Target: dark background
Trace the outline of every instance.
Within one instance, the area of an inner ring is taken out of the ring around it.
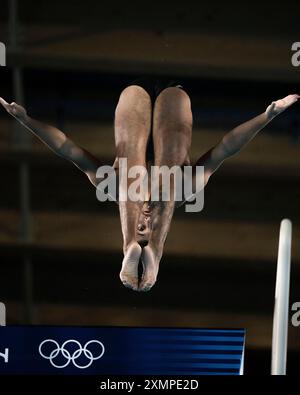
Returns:
[[[299,238],[300,234],[299,188],[300,168],[300,112],[297,104],[271,123],[237,156],[229,160],[211,179],[206,189],[204,211],[190,214],[180,209],[175,215],[161,264],[159,280],[148,294],[135,293],[123,287],[118,277],[122,259],[121,236],[117,205],[97,202],[94,188],[78,170],[54,155],[26,131],[17,127],[4,111],[0,109],[0,255],[1,301],[7,304],[8,324],[108,325],[224,327],[245,327],[248,331],[244,374],[269,375],[277,249],[280,220],[287,217],[293,221],[293,242],[290,304],[299,300],[300,262]],[[18,1],[17,24],[9,23],[8,1],[1,1],[0,22],[0,40],[7,45],[7,67],[0,68],[0,95],[10,101],[22,101],[31,116],[61,128],[76,142],[111,165],[114,158],[113,123],[114,112],[121,90],[138,75],[161,75],[179,79],[191,98],[194,118],[193,160],[200,156],[234,126],[264,111],[271,101],[300,91],[300,69],[291,65],[291,45],[299,40],[299,6],[296,2],[247,4],[232,2],[165,2],[47,1]],[[300,329],[289,326],[288,374],[296,374],[300,359]]]

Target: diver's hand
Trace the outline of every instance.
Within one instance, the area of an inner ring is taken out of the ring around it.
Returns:
[[[8,113],[20,121],[24,121],[23,122],[27,119],[27,113],[25,109],[20,105],[14,102],[10,103],[10,104],[6,102],[3,98],[0,97],[0,101],[1,105],[5,108]]]
[[[267,116],[271,119],[273,118],[285,110],[297,101],[300,97],[298,94],[291,94],[282,99],[280,99],[276,101],[274,101],[267,107],[266,112]]]

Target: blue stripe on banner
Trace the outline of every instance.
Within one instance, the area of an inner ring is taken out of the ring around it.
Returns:
[[[211,374],[219,375],[226,374],[239,375],[239,369],[235,368],[227,368],[229,369],[223,368],[190,368],[187,370],[173,368],[175,369],[171,369],[167,368],[169,369],[164,369],[163,374],[166,375],[206,375],[210,373]],[[162,371],[158,369],[153,368],[148,371],[150,376],[151,375],[161,375]],[[139,374],[138,371],[137,374]]]
[[[171,360],[173,360],[177,358],[181,360],[185,358],[187,358],[191,360],[195,360],[199,359],[200,360],[204,359],[215,360],[239,360],[241,359],[241,355],[240,353],[236,355],[228,354],[219,354],[221,353],[213,354],[203,354],[203,353],[196,355],[198,354],[175,353],[171,354],[171,359],[170,357],[170,353],[163,353],[159,352],[153,353],[149,352],[148,357],[160,355],[158,356],[162,359]]]
[[[228,371],[203,371],[199,373],[196,372],[192,373],[191,373],[184,371],[181,373],[179,374],[186,375],[195,375],[216,376],[229,376],[227,375],[234,376],[239,375],[239,371],[237,370],[232,370]],[[171,374],[172,374],[172,372],[168,373]]]
[[[243,337],[238,337],[218,336],[219,337],[215,336],[214,337],[210,336],[177,336],[170,336],[162,335],[164,336],[157,335],[154,335],[147,337],[150,340],[156,340],[158,339],[162,341],[175,341],[182,342],[182,340],[195,341],[200,341],[219,342],[240,343],[241,343],[245,342]]]
[[[196,335],[211,336],[218,336],[221,334],[223,335],[236,337],[237,336],[244,336],[245,334],[245,330],[210,330],[204,329],[206,330],[194,329],[167,329],[153,328],[149,329],[139,328],[133,328],[133,330],[138,332],[142,331],[145,335],[149,334],[154,336],[155,332],[156,332],[164,334],[166,336],[172,335],[181,336],[189,335],[192,336]]]
[[[193,369],[200,368],[205,368],[216,369],[214,368],[221,369],[227,369],[234,368],[238,369],[240,365],[239,363],[183,363],[185,362],[179,363],[174,363],[170,361],[169,361],[164,364],[159,362],[152,366],[154,369],[154,367],[158,369],[163,367],[164,371],[166,367],[168,369],[177,368],[181,368],[179,369],[183,370],[186,368],[190,369],[191,368],[195,368]],[[151,364],[149,367],[150,367],[151,370]]]
[[[237,350],[241,351],[243,350],[243,346],[216,345],[196,345],[198,344],[192,345],[185,345],[177,344],[179,345],[173,344],[153,344],[149,345],[144,345],[143,347],[145,350],[150,349],[158,348],[162,351],[166,350],[171,349],[191,350]]]
[[[208,354],[205,355],[211,355],[211,356],[215,355],[219,355],[221,354],[225,356],[239,357],[241,357],[241,351],[239,350],[213,350],[209,349],[204,351]],[[156,355],[159,351],[161,355],[172,356],[176,354],[177,353],[177,349],[170,349],[166,350],[162,350],[160,351],[155,350],[154,352]],[[200,355],[203,355],[202,351],[196,350],[188,350],[188,352],[182,352],[181,350],[182,355],[189,355],[192,359],[195,355],[195,358]],[[151,350],[147,349],[147,354],[151,353]]]
[[[152,333],[155,331],[160,331],[174,333],[178,332],[179,333],[183,333],[183,334],[188,332],[193,333],[202,333],[206,332],[211,333],[245,333],[245,329],[220,329],[198,328],[177,328],[179,327],[174,328],[156,327],[120,327],[125,329],[127,328],[131,330],[144,331],[148,331]]]
[[[202,375],[213,376],[234,376],[239,375],[239,372],[237,371],[233,372],[206,372]],[[201,375],[200,373],[199,375]]]

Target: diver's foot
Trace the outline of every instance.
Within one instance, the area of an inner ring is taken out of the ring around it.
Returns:
[[[159,267],[159,262],[155,256],[155,254],[151,247],[148,245],[143,248],[142,257],[141,256],[143,267],[143,273],[142,278],[139,284],[138,290],[141,291],[146,292],[150,290],[152,288],[156,281]]]
[[[122,263],[122,267],[120,273],[120,278],[124,286],[132,289],[138,291],[138,267],[140,258],[142,251],[141,247],[136,241],[128,247]]]

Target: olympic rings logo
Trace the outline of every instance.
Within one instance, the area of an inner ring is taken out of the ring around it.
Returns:
[[[82,347],[80,343],[76,340],[68,340],[63,343],[60,348],[59,343],[52,339],[46,339],[40,344],[39,349],[39,354],[44,358],[49,360],[52,366],[56,368],[61,369],[66,367],[72,362],[74,366],[80,369],[85,369],[91,366],[94,361],[99,359],[104,355],[105,349],[103,343],[97,340],[90,340]],[[94,355],[92,351],[88,349],[88,345],[95,344],[100,348],[98,355]],[[67,361],[60,364],[53,360],[61,355]],[[83,355],[88,361],[86,364],[78,363],[77,359]],[[53,344],[54,348],[52,351],[45,353],[45,345]],[[70,344],[76,345],[77,349],[74,351],[70,351],[65,347]],[[44,346],[44,352],[41,350]]]

